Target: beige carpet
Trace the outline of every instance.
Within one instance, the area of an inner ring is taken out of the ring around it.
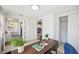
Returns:
[[[57,54],[64,54],[64,44],[63,43],[59,43],[59,48],[58,46]]]

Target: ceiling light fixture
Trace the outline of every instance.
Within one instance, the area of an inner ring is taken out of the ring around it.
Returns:
[[[39,10],[41,8],[37,5],[33,5],[32,8],[32,10]]]

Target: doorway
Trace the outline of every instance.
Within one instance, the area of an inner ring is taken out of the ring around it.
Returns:
[[[59,17],[59,41],[65,43],[63,42],[67,42],[67,38],[68,28],[68,16],[62,16],[64,17]]]

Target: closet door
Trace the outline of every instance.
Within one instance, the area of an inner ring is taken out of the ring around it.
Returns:
[[[72,14],[74,15],[69,15],[68,18],[68,42],[77,49],[78,53],[79,51],[79,14]]]

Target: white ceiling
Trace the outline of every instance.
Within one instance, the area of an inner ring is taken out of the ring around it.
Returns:
[[[31,9],[31,5],[2,5],[2,7],[8,14],[9,15],[19,17],[21,17],[18,15],[22,14],[24,18],[25,17],[37,17],[46,15],[51,13],[54,14],[58,14],[67,12],[77,10],[79,9],[79,6],[77,5],[42,5],[40,6],[40,10],[35,11]]]

